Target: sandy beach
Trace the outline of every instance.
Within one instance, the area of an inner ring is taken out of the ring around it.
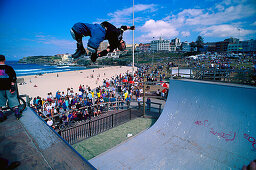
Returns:
[[[111,66],[109,67],[99,68],[84,70],[65,72],[54,73],[44,74],[40,76],[30,75],[32,76],[22,76],[17,78],[24,78],[25,84],[19,85],[19,93],[29,95],[29,97],[35,97],[39,96],[46,99],[48,93],[51,91],[54,97],[57,90],[62,91],[66,94],[67,88],[73,88],[75,93],[78,92],[79,85],[89,86],[92,90],[99,86],[103,85],[103,79],[109,79],[113,76],[115,76],[121,73],[132,72],[132,67],[124,66]]]

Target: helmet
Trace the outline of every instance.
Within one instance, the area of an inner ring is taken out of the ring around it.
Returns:
[[[126,45],[125,41],[122,40],[123,36],[122,38],[123,34],[123,33],[122,29],[119,28],[118,31],[119,32],[118,36],[118,40],[119,44],[118,43],[118,48],[120,51],[124,51],[126,47]]]

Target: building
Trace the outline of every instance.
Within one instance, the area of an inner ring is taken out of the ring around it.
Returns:
[[[171,42],[174,46],[175,45],[176,48],[181,46],[181,43],[179,38],[174,38],[176,39],[171,40]]]
[[[170,43],[170,51],[173,52],[177,51],[177,46],[172,43]],[[179,45],[179,47],[180,47],[180,46]]]
[[[248,45],[248,52],[256,52],[256,40],[250,39],[252,40],[249,40],[247,41]]]
[[[228,44],[227,52],[241,52],[243,50],[243,46],[242,43],[236,43],[234,44]]]
[[[223,41],[228,42],[232,44],[238,44],[239,43],[239,39],[231,37],[231,38],[226,39]]]
[[[58,54],[54,56],[59,57],[60,57],[62,62],[66,62],[71,61],[72,57],[72,55],[67,53],[65,54]]]
[[[216,50],[216,42],[207,42],[207,44],[206,42],[204,46],[205,50],[206,51],[211,52],[215,52]]]
[[[126,50],[124,51],[131,52],[133,51],[133,45],[131,44],[126,44]],[[134,48],[135,52],[136,50],[139,46],[139,44],[134,44]]]
[[[216,42],[216,52],[227,52],[229,41],[219,41],[221,42]]]
[[[168,40],[163,40],[160,36],[159,40],[155,40],[151,41],[151,51],[170,51],[170,41]]]
[[[70,61],[72,57],[72,55],[70,54],[63,54],[62,59],[62,61]]]
[[[244,53],[252,52],[256,52],[256,40],[248,40],[246,41],[242,41],[238,42],[240,41],[236,42],[238,43],[228,44],[228,50],[226,51],[231,52],[246,52]]]
[[[242,48],[239,42],[239,39],[235,38],[231,38],[233,37],[223,40],[225,41],[216,42],[216,52],[226,52],[235,51],[233,50],[237,51]]]
[[[189,42],[185,41],[186,42],[182,42],[181,46],[181,50],[184,52],[190,52],[191,47],[190,46]]]
[[[196,52],[197,50],[197,44],[196,43],[192,41],[193,42],[189,43],[190,47],[190,51],[192,52]]]
[[[242,47],[239,49],[243,52],[256,52],[256,40],[250,39],[252,40],[242,41],[240,43]]]
[[[151,51],[151,47],[150,43],[142,44],[141,42],[138,47],[138,51],[141,52],[146,52],[146,53]]]
[[[107,54],[107,57],[118,58],[119,58],[120,54],[122,54],[122,51],[121,51],[117,50],[119,51],[114,51]]]

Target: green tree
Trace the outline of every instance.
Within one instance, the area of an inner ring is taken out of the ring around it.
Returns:
[[[196,42],[197,50],[197,51],[201,51],[199,50],[202,49],[204,44],[204,40],[202,36],[199,35],[197,38]]]

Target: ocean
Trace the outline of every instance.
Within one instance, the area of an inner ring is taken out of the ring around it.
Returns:
[[[30,64],[26,64],[18,63],[18,61],[6,61],[6,65],[9,65],[13,67],[16,73],[17,77],[22,76],[32,75],[36,75],[48,73],[53,73],[62,72],[80,70],[82,70],[89,69],[84,66],[62,66],[48,65]]]
[[[17,77],[31,75],[36,75],[48,73],[52,73],[63,72],[79,70],[91,69],[84,66],[66,66],[48,65],[30,64],[17,63],[19,62],[17,61],[6,61],[6,64],[12,66],[14,69],[16,73]],[[180,69],[179,72],[180,73],[182,77],[189,77],[190,71],[190,69]],[[172,72],[172,74],[177,74],[178,72],[178,70],[177,69],[173,69]]]

